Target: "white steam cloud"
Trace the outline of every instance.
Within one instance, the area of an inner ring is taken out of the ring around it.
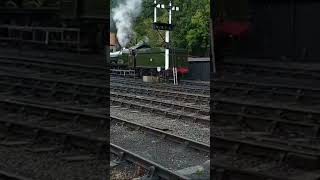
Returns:
[[[144,40],[143,41],[148,44],[149,44],[150,41],[148,37],[146,36],[144,36]]]
[[[112,14],[113,14],[112,18],[116,26],[117,30],[117,36],[119,44],[123,47],[127,47],[126,46],[130,41],[133,35],[133,30],[132,28],[134,20],[138,17],[142,9],[142,0],[125,0],[124,2],[120,3],[119,3],[117,7],[112,9]]]

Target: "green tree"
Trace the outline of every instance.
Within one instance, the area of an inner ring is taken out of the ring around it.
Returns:
[[[190,53],[205,52],[209,47],[210,42],[209,39],[209,27],[210,5],[210,0],[173,0],[173,4],[180,7],[180,11],[173,13],[173,18],[172,20],[175,27],[174,31],[171,34],[171,39],[174,46],[180,48],[185,48],[189,49]],[[132,45],[139,41],[144,39],[148,37],[150,45],[158,47],[164,45],[165,31],[157,31],[153,30],[152,26],[153,20],[153,0],[143,0],[143,10],[140,16],[135,23],[134,30],[136,33],[131,43]],[[158,21],[168,23],[168,12],[164,9],[158,9]],[[168,0],[157,1],[163,4],[168,4]],[[113,5],[115,5],[116,0],[112,0]]]
[[[209,39],[209,23],[210,7],[209,0],[202,0],[203,5],[199,5],[203,7],[204,8],[198,8],[192,16],[188,32],[187,31],[186,39],[188,43],[188,48],[194,49],[198,47],[200,47],[199,49],[205,50],[208,49],[210,44]]]

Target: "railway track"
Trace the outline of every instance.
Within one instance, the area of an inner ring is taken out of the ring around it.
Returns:
[[[317,108],[318,100],[318,88],[309,88],[297,85],[293,86],[284,84],[258,83],[249,81],[233,80],[215,80],[214,83],[213,90],[215,97],[216,108],[215,112],[212,116],[216,119],[217,124],[225,122],[223,119],[237,119],[247,125],[248,129],[252,129],[265,131],[269,128],[273,129],[267,131],[274,133],[279,131],[283,134],[288,134],[292,133],[302,137],[314,138],[318,137],[317,125],[318,112]]]
[[[50,99],[54,101],[58,100],[63,103],[72,105],[73,104],[78,104],[79,106],[83,106],[87,105],[92,108],[102,108],[105,103],[106,95],[107,88],[103,86],[99,85],[81,82],[77,82],[68,80],[47,78],[40,78],[36,76],[30,75],[16,74],[0,73],[1,75],[0,79],[1,93],[4,94],[12,94],[23,97],[34,98]]]
[[[176,101],[168,100],[164,100],[159,98],[155,98],[144,96],[138,96],[125,93],[111,92],[111,97],[115,97],[119,99],[124,99],[142,103],[152,105],[159,107],[161,107],[173,109],[178,111],[181,112],[193,113],[198,114],[204,116],[209,116],[210,112],[209,113],[209,108],[208,106],[190,105],[186,105],[185,103],[181,103]]]
[[[115,117],[111,117],[111,143],[120,144],[126,148],[133,151],[143,157],[163,166],[164,167],[168,167],[169,169],[177,174],[184,175],[180,173],[179,174],[178,170],[203,163],[209,159],[210,147],[208,144],[201,143],[179,136],[174,135],[157,129],[128,121]],[[208,177],[210,174],[204,174],[200,176]],[[127,129],[130,131],[125,131],[125,134],[120,132]],[[168,177],[168,179],[175,178],[173,175],[172,177]],[[134,140],[137,136],[138,135],[139,139]],[[128,139],[132,139],[129,142]]]
[[[18,175],[4,171],[1,171],[0,169],[0,180],[32,180],[32,179]]]
[[[181,120],[189,121],[193,122],[198,123],[209,125],[210,123],[210,117],[208,116],[199,116],[198,114],[192,113],[186,114],[182,112],[177,111],[173,111],[173,110],[169,108],[153,107],[149,106],[148,104],[136,102],[134,101],[120,99],[111,97],[110,100],[111,101],[111,105],[116,106],[121,105],[119,106],[127,107],[133,109],[137,109],[141,111],[146,111],[161,115],[163,115],[166,117],[168,117]]]
[[[302,89],[295,87],[284,85],[280,85],[260,83],[250,83],[239,81],[216,81],[215,92],[215,108],[213,116],[217,124],[222,124],[229,120],[231,125],[231,119],[237,119],[239,124],[245,124],[246,128],[263,131],[267,131],[271,133],[277,133],[287,137],[304,137],[305,139],[318,137],[318,124],[319,112],[317,104],[316,94],[312,94],[311,92],[316,92],[316,89]],[[307,99],[311,99],[308,103]]]
[[[110,106],[110,115],[112,116],[119,117],[128,121],[137,123],[163,131],[191,139],[195,141],[204,143],[209,145],[210,141],[210,127],[204,124],[187,121],[183,121],[174,119],[167,117],[162,116],[164,115],[158,115],[151,112],[142,112],[138,110],[128,108],[119,106]]]
[[[192,93],[188,93],[176,91],[165,90],[158,88],[145,87],[147,86],[147,84],[144,88],[143,86],[128,85],[123,84],[111,83],[110,87],[112,91],[127,93],[133,94],[140,95],[152,96],[165,99],[170,99],[184,102],[188,103],[199,104],[207,104],[208,106],[210,97],[209,95],[196,94]]]
[[[105,107],[101,104],[105,102],[105,89],[100,91],[84,82],[96,77],[91,74],[79,73],[76,67],[67,67],[65,71],[59,71],[55,64],[47,64],[39,62],[24,62],[20,58],[19,63],[3,62],[1,73],[1,95],[0,110],[2,115],[1,124],[1,139],[1,152],[6,153],[8,157],[4,158],[2,163],[7,163],[8,169],[9,167],[36,179],[57,179],[62,178],[97,179],[106,178],[107,164],[107,134],[106,115],[103,115]],[[44,170],[46,162],[56,168]],[[104,94],[104,98],[92,98],[97,94]],[[98,112],[100,103],[100,117],[95,116]],[[85,75],[85,78],[80,79],[79,74]],[[9,157],[18,159],[6,161]],[[86,174],[78,177],[81,172]],[[17,153],[17,155],[10,153],[12,151]],[[8,164],[10,161],[18,163]],[[48,66],[48,70],[42,67]],[[77,79],[77,83],[71,81]],[[23,142],[23,146],[18,145]],[[57,157],[52,160],[52,156]],[[69,83],[64,80],[68,79]],[[17,162],[21,158],[21,162]],[[65,165],[65,169],[61,168]],[[95,170],[95,174],[91,172]],[[22,167],[18,166],[20,163]]]
[[[319,174],[313,170],[318,162],[319,155],[315,153],[319,151],[317,138],[319,134],[318,115],[316,111],[278,106],[273,104],[269,106],[256,102],[237,99],[237,95],[256,100],[260,94],[273,98],[282,97],[286,103],[291,102],[308,103],[312,104],[317,103],[317,98],[313,93],[318,92],[317,88],[302,88],[290,85],[271,85],[267,83],[247,83],[236,81],[236,83],[224,80],[215,82],[215,93],[219,93],[216,99],[216,107],[214,115],[216,125],[222,128],[228,123],[234,128],[235,124],[241,125],[238,132],[232,129],[230,134],[225,132],[214,137],[216,146],[215,161],[211,163],[216,173],[212,177],[219,179],[227,178],[240,179],[295,179],[294,177],[305,177],[305,179],[317,179]],[[9,90],[21,88],[26,91],[25,95],[35,92],[44,92],[38,96],[44,97],[49,95],[58,101],[60,97],[66,101],[65,105],[60,102],[53,107],[64,105],[63,111],[74,111],[75,115],[67,115],[76,125],[65,125],[82,129],[77,131],[83,134],[94,131],[97,126],[103,126],[102,120],[94,121],[94,125],[79,125],[79,121],[83,119],[91,119],[92,113],[97,115],[97,111],[90,111],[98,107],[94,106],[86,108],[80,108],[86,104],[97,104],[103,101],[105,89],[97,84],[105,80],[105,69],[101,68],[83,66],[79,67],[51,62],[40,63],[36,61],[25,62],[21,60],[10,62],[6,60],[0,60],[3,65],[2,71],[4,75],[11,71],[10,78],[3,79],[1,86]],[[164,111],[164,107],[181,110],[182,106],[160,102],[153,97],[175,98],[180,101],[186,102],[191,99],[204,104],[208,102],[210,92],[205,85],[186,83],[180,87],[175,87],[168,85],[160,85],[147,84],[140,81],[117,78],[111,78],[115,83],[111,83],[112,96],[114,104],[126,104],[130,109],[134,106],[139,109],[147,109],[152,112],[157,111],[161,114],[171,114]],[[174,171],[167,169],[168,163],[163,166],[156,162],[127,149],[138,147],[125,144],[131,141],[125,141],[122,147],[111,143],[111,153],[117,156],[120,160],[132,161],[149,170],[149,174],[162,177],[166,179],[174,178],[189,178],[178,174]],[[188,141],[175,138],[153,131],[150,127],[131,125],[134,123],[121,121],[114,118],[111,122],[115,129],[123,134],[127,133],[148,132],[146,136],[153,134],[165,143],[180,143],[185,149],[193,149]],[[35,112],[44,112],[44,116],[51,117],[60,114],[51,109],[39,109],[40,103],[32,103]],[[16,110],[24,114],[29,107],[31,103],[26,103],[31,100],[26,98],[22,102],[28,105],[22,105]],[[77,106],[70,109],[66,105],[77,99],[82,101]],[[284,74],[287,70],[280,70],[271,75],[279,75],[285,79],[290,77]],[[187,112],[199,113],[203,109],[194,107],[188,107]],[[13,78],[13,72],[18,71],[18,67],[25,73]],[[307,170],[296,165],[301,161],[306,162]],[[42,78],[36,80],[32,75],[39,75],[38,71],[42,74]],[[296,77],[301,79],[310,77],[296,73]],[[50,80],[50,76],[55,78],[58,73],[62,76],[57,80]],[[39,125],[49,125],[50,130],[55,123],[51,124],[47,122]],[[180,119],[182,112],[171,115]],[[183,118],[201,121],[191,116]],[[13,108],[6,103],[3,108]],[[29,78],[22,78],[27,71]],[[82,82],[96,79],[89,84]],[[86,117],[83,113],[89,113],[91,118]],[[85,127],[95,126],[90,130],[86,130]],[[160,103],[162,108],[153,108]],[[16,91],[15,97],[23,92]],[[148,97],[138,97],[139,93]],[[33,114],[35,119],[41,119],[42,114],[39,118]],[[8,88],[9,82],[15,84]],[[146,102],[153,105],[145,106]],[[102,110],[98,116],[103,116]],[[257,72],[264,72],[263,68]],[[241,137],[235,138],[240,133]],[[158,90],[162,87],[166,90]],[[98,97],[98,101],[92,97]],[[211,121],[203,121],[207,124]],[[65,118],[66,114],[61,115]],[[293,134],[297,132],[301,134]]]
[[[116,125],[124,126],[141,131],[155,135],[162,138],[163,139],[183,145],[188,148],[192,148],[192,149],[205,153],[210,153],[210,147],[208,144],[197,142],[193,140],[189,139],[179,136],[160,130],[156,129],[155,128],[146,126],[136,123],[126,120],[119,118],[120,117],[111,116],[110,119],[111,126]]]
[[[299,129],[300,133],[296,134],[296,137],[317,137],[319,133],[319,128],[317,124],[314,120],[318,116],[316,112],[312,111],[307,111],[300,109],[293,109],[274,106],[267,106],[264,104],[250,103],[246,103],[243,101],[236,101],[233,99],[221,99],[215,98],[215,109],[212,116],[216,119],[214,123],[217,125],[225,126],[227,120],[238,119],[238,131],[232,132],[234,133],[245,130],[248,131],[259,131],[268,132],[272,134],[277,133],[287,134],[286,137],[294,137],[291,133]],[[123,95],[116,94],[124,99],[128,99],[135,102],[128,102],[117,99],[111,99],[117,105],[126,105],[130,107],[134,106],[139,109],[147,109],[153,111],[158,111],[149,106],[145,106],[143,103],[157,104],[161,104],[162,102],[150,100],[133,96]],[[172,117],[180,118],[179,114],[172,113]],[[184,118],[193,119],[193,116],[181,116]],[[165,109],[158,113],[162,114],[168,113]],[[229,124],[234,126],[236,122],[230,122]],[[142,102],[141,105],[137,104],[138,100]],[[193,113],[200,109],[195,109],[193,109]],[[297,121],[300,120],[304,119],[304,121]],[[202,114],[208,113],[206,111]],[[198,121],[204,121],[199,119]]]
[[[16,65],[16,67],[24,67],[26,68],[39,70],[39,68],[44,68],[40,70],[46,71],[44,70],[53,70],[53,71],[59,68],[64,69],[61,67],[64,67],[66,71],[69,70],[72,72],[86,72],[94,74],[105,73],[107,69],[104,67],[93,65],[87,65],[74,63],[57,61],[48,59],[46,58],[32,58],[13,56],[0,56],[0,61],[1,63],[10,67]]]
[[[51,60],[47,60],[40,58],[27,58],[7,56],[3,56],[0,58],[0,62],[3,66],[16,67],[30,69],[45,71],[58,72],[68,74],[72,74],[80,76],[81,74],[81,77],[90,76],[94,77],[96,79],[105,80],[107,72],[107,69],[102,67],[82,65],[73,63],[63,63]],[[295,76],[291,74],[298,74],[301,72],[308,75],[312,74],[312,72],[319,72],[315,70],[304,70],[301,68],[293,69],[295,68],[281,68],[272,66],[268,68],[268,65],[262,64],[258,65],[250,64],[245,64],[245,65],[237,63],[232,63],[226,62],[227,66],[226,70],[227,69],[238,68],[232,72],[253,72],[254,69],[259,72],[269,72],[271,73],[282,72],[290,78],[295,77]],[[185,81],[181,84],[186,84],[186,89],[189,84],[193,88],[198,86],[198,89],[203,86],[207,87],[209,85],[206,83],[198,83]],[[115,78],[119,81],[124,78]],[[251,68],[248,70],[243,70],[246,68]],[[264,73],[259,73],[262,75]],[[132,80],[136,83],[138,82]]]
[[[0,103],[2,118],[0,121],[1,137],[1,146],[7,147],[16,146],[22,146],[26,153],[36,156],[38,154],[53,154],[60,163],[66,163],[70,165],[79,162],[84,164],[91,161],[94,164],[96,173],[92,178],[96,176],[105,177],[107,158],[106,153],[107,143],[106,122],[106,116],[93,116],[87,113],[83,113],[76,111],[72,111],[47,105],[39,104],[37,102],[23,101],[12,98],[2,98]],[[36,173],[32,175],[40,175],[42,172]],[[45,177],[42,176],[35,179],[42,179]],[[71,172],[68,172],[70,177]],[[55,176],[53,173],[51,176]],[[89,172],[89,167],[87,167]]]
[[[294,145],[289,145],[285,143],[277,141],[274,139],[261,139],[258,137],[254,138],[253,136],[242,136],[238,134],[237,138],[233,137],[214,137],[215,147],[212,158],[213,159],[212,166],[214,172],[211,177],[217,178],[256,179],[258,180],[268,178],[280,180],[298,179],[302,177],[315,180],[320,177],[320,172],[317,171],[318,167],[317,165],[319,160],[319,151],[305,148],[304,147],[298,148]],[[299,163],[304,161],[304,164]]]
[[[24,116],[23,120],[20,116],[16,117],[22,119],[18,120],[0,120],[0,125],[4,125],[8,132],[18,132],[22,131],[29,135],[33,139],[38,139],[46,134],[49,137],[64,137],[60,143],[62,143],[69,147],[70,143],[74,146],[81,148],[79,149],[87,148],[100,156],[102,154],[107,152],[106,146],[107,140],[107,130],[107,117],[104,115],[100,115],[72,110],[68,110],[62,107],[58,108],[54,106],[44,105],[40,105],[34,102],[28,102],[11,99],[7,99],[0,102],[1,107],[11,112],[18,112]],[[173,172],[156,163],[134,153],[124,149],[114,144],[111,144],[111,152],[123,160],[131,161],[147,169],[153,169],[154,176],[159,176],[166,179],[177,178],[181,178],[188,179],[188,178]],[[176,136],[151,128],[117,118],[111,116],[111,124],[120,124],[129,128],[136,128],[140,131],[147,132],[151,134],[160,136],[167,141],[171,141],[175,143],[180,143],[189,148],[208,153],[210,146]],[[89,155],[69,155],[63,159],[79,161],[84,161],[90,159]],[[34,150],[33,151],[47,150],[55,149],[48,147]],[[12,113],[9,113],[9,117],[13,118]]]
[[[3,102],[0,102],[3,110],[13,112],[9,114],[10,118],[16,118],[8,125],[11,127],[19,126],[20,129],[28,128],[41,133],[30,137],[36,137],[41,135],[48,131],[60,132],[69,139],[79,135],[100,141],[106,137],[105,131],[107,123],[103,111],[105,108],[97,105],[106,99],[106,88],[98,84],[100,81],[85,83],[92,78],[96,78],[96,76],[86,72],[88,74],[86,78],[77,79],[76,72],[82,68],[70,67],[59,67],[56,64],[31,62],[22,65],[18,63],[12,64],[5,62],[8,69],[1,69],[1,82]],[[153,159],[140,156],[131,151],[129,147],[125,147],[126,143],[131,143],[127,140],[111,144],[111,154],[120,157],[118,163],[124,161],[132,161],[148,171],[148,176],[160,177],[166,179],[191,179],[170,169],[178,170],[191,165],[199,165],[197,161],[209,159],[208,145],[203,144],[170,134],[164,132],[159,136],[159,130],[141,125],[136,125],[136,135],[143,131],[145,143],[153,143],[151,144],[145,144],[147,148],[155,145],[159,146],[158,151],[153,152],[160,153],[162,145],[172,147],[171,151],[175,150],[172,145],[179,145],[181,156],[176,158],[177,163],[166,163],[162,166]],[[112,132],[122,134],[132,133],[133,122],[126,121],[113,118],[111,122],[114,127]],[[85,155],[76,155],[72,158],[83,160],[87,158],[92,158]],[[156,143],[147,139],[157,139],[162,143]],[[61,141],[68,147],[73,145],[66,141]],[[16,117],[12,114],[19,112],[20,116]],[[23,70],[19,73],[20,67],[17,65],[21,65]],[[205,158],[193,158],[197,155]],[[80,144],[82,140],[73,142]],[[44,71],[40,68],[47,66]],[[65,132],[72,133],[66,136]],[[115,144],[124,145],[124,148]],[[104,152],[99,147],[99,152]],[[53,103],[47,104],[48,100]],[[151,156],[157,157],[155,153]],[[62,76],[55,76],[60,73]],[[100,107],[102,111],[97,111]],[[116,128],[120,124],[121,128]],[[174,164],[178,169],[174,169]],[[87,141],[83,144],[89,144]],[[55,79],[52,77],[60,77]],[[115,95],[120,93],[112,93]],[[120,141],[120,138],[115,139]],[[39,78],[39,71],[41,75]],[[22,130],[27,132],[29,130]],[[190,154],[185,157],[186,154]]]
[[[112,77],[110,78],[111,82],[111,86],[116,83],[119,84],[123,84],[127,85],[145,87],[156,88],[169,91],[183,92],[195,94],[201,94],[208,95],[210,94],[210,90],[209,87],[205,88],[197,86],[183,85],[179,86],[175,86],[171,84],[164,84],[166,83],[158,84],[146,83],[139,80],[124,78],[118,78]]]
[[[319,124],[314,123],[310,122],[301,122],[289,121],[284,119],[278,118],[266,118],[262,116],[256,116],[243,114],[231,113],[220,111],[214,111],[212,117],[215,121],[213,123],[218,132],[214,132],[217,134],[222,135],[234,134],[235,135],[238,133],[245,132],[249,134],[252,133],[261,132],[261,134],[270,135],[276,136],[277,135],[288,140],[304,142],[314,146],[315,141],[309,141],[309,139],[315,139],[319,138],[319,129],[318,131]],[[220,127],[224,130],[218,131]]]
[[[105,87],[97,85],[82,83],[78,83],[62,80],[54,80],[46,78],[35,78],[37,77],[10,75],[6,74],[0,77],[3,79],[0,83],[3,87],[9,89],[3,90],[2,94],[3,93],[8,94],[7,91],[17,96],[31,98],[42,98],[47,101],[51,99],[53,101],[60,102],[60,104],[68,104],[70,109],[73,104],[76,104],[79,108],[83,106],[83,110],[94,109],[98,112],[99,108],[104,113],[104,105],[103,101],[105,100]],[[126,94],[127,95],[111,92],[112,97],[121,97],[124,99],[132,99],[138,102],[144,103],[147,102],[156,105],[179,110],[185,112],[195,113],[201,115],[208,116],[209,110],[205,110],[200,107],[188,106],[167,102],[163,102],[159,100],[145,97],[144,98],[130,95]],[[189,118],[192,116],[188,116]]]
[[[89,99],[93,100],[98,98],[99,99],[100,98],[100,103],[103,99],[103,92],[105,89],[101,87],[95,87],[95,86],[83,83],[78,85],[77,84],[66,81],[51,80],[52,86],[59,87],[59,84],[57,86],[57,82],[64,85],[68,84],[68,85],[72,86],[68,88],[71,90],[69,92],[65,90],[61,91],[57,90],[56,89],[54,93],[58,93],[60,92],[64,94],[65,95],[69,95],[74,96],[75,89],[79,89],[80,88],[76,86],[81,86],[80,90],[78,91],[82,91],[81,96],[82,97],[86,97],[87,101]],[[38,83],[39,85],[37,90],[41,90],[40,87],[41,87],[43,92],[44,91],[52,91],[52,89],[44,88],[42,88],[39,82],[41,80],[50,82],[50,79],[40,78],[38,78],[38,79],[34,77],[29,81],[31,82],[26,82],[27,76],[21,77],[23,76],[21,75],[13,78],[19,78],[21,81],[14,84],[17,88],[21,88],[23,87],[27,89],[26,84],[36,84]],[[10,87],[8,83],[3,84],[4,87]],[[30,87],[31,86],[27,87],[31,89],[36,87]],[[10,81],[10,84],[11,83],[16,81]],[[97,96],[96,97],[92,99],[93,96]],[[32,80],[34,80],[38,82],[31,81]],[[22,81],[21,83],[23,77],[23,83]],[[65,88],[60,87],[63,89]],[[191,96],[186,96],[189,97]]]
[[[84,83],[76,83],[72,81],[61,80],[57,79],[44,78],[40,78],[36,76],[19,74],[12,74],[2,73],[2,80],[1,84],[4,88],[4,93],[8,91],[12,92],[16,94],[19,92],[25,95],[29,96],[36,93],[38,97],[44,96],[44,97],[48,98],[48,96],[54,96],[54,98],[59,99],[58,97],[72,97],[68,101],[73,101],[76,97],[84,99],[86,102],[85,104],[91,104],[87,101],[90,101],[96,103],[102,102],[105,98],[104,99],[106,87],[101,86],[92,84]],[[171,106],[187,109],[192,109],[195,111],[201,111],[206,114],[209,113],[196,108],[179,105],[169,104]],[[204,96],[198,96],[191,94],[185,94],[184,100],[190,97],[194,96],[197,98]],[[159,101],[154,100],[155,103],[159,103]],[[113,93],[113,95],[118,95],[120,94]],[[161,94],[165,91],[159,91]],[[173,93],[177,96],[178,96],[178,93]],[[44,94],[40,95],[42,94],[38,92],[43,92]],[[140,98],[141,102],[144,99]],[[139,99],[137,96],[135,100]]]
[[[306,122],[312,122],[317,123],[319,116],[319,111],[314,110],[310,109],[306,109],[302,107],[289,107],[284,104],[278,103],[270,104],[272,103],[263,103],[248,101],[245,102],[238,99],[216,98],[215,101],[215,109],[218,110],[223,109],[221,110],[227,111],[231,113],[243,113],[273,118],[280,118],[288,120]]]
[[[214,80],[213,90],[216,94],[220,95],[225,95],[229,97],[243,96],[256,98],[273,99],[280,99],[285,102],[292,103],[300,103],[306,105],[313,105],[319,103],[319,99],[320,89],[318,88],[308,88],[304,86],[300,86],[294,85],[296,86],[282,84],[262,83],[258,83],[245,81],[225,80]]]
[[[154,162],[144,158],[143,157],[136,154],[120,147],[111,143],[110,144],[110,152],[118,157],[120,162],[125,160],[136,164],[145,169],[147,169],[148,173],[146,177],[150,178],[155,177],[159,177],[163,179],[171,180],[171,179],[175,180],[184,179],[186,180],[191,179],[186,176],[181,175],[169,170],[166,168]]]
[[[246,73],[255,74],[262,77],[263,76],[271,76],[279,78],[289,78],[289,79],[293,78],[297,79],[314,80],[320,80],[320,73],[318,64],[314,64],[313,66],[307,66],[301,63],[300,64],[296,63],[292,63],[288,62],[280,63],[275,64],[274,62],[259,62],[255,60],[251,62],[249,60],[247,61],[242,60],[241,62],[234,59],[231,60],[225,60],[224,63],[225,69],[228,71],[225,73],[237,73],[239,76],[241,73],[246,74]]]
[[[70,80],[74,80],[79,81],[88,82],[88,81],[99,84],[105,83],[107,75],[107,69],[103,67],[83,65],[79,64],[71,63],[63,63],[50,60],[35,58],[9,57],[2,56],[0,59],[0,64],[2,64],[0,69],[4,72],[12,72],[28,74],[35,74],[42,77],[46,77],[57,78],[57,77],[66,78]],[[159,87],[168,89],[169,90],[183,91],[187,92],[205,94],[209,94],[209,89],[203,89],[202,87],[192,86],[174,87],[176,86],[160,84],[162,85],[149,85],[152,87],[159,88]],[[141,85],[146,86],[147,84],[140,81],[120,78],[116,78],[112,77],[111,80],[116,82],[129,83],[137,85]]]
[[[37,75],[46,76],[63,77],[71,79],[74,79],[97,82],[105,81],[108,76],[106,68],[94,66],[84,65],[73,63],[63,63],[44,59],[16,57],[0,57],[1,70],[5,72],[18,72],[28,74],[32,74],[36,73]]]
[[[259,180],[266,179],[287,180],[310,179],[314,180],[320,178],[320,173],[318,167],[320,147],[319,130],[319,107],[318,88],[317,83],[319,79],[320,71],[315,68],[305,67],[287,64],[288,68],[281,65],[271,65],[266,63],[230,62],[226,61],[225,66],[224,79],[214,79],[211,94],[214,99],[212,106],[213,131],[215,143],[214,150],[214,156],[212,164],[214,173],[212,178],[232,180],[233,179]]]

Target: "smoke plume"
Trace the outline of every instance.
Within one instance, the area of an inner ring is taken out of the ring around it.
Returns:
[[[122,47],[126,47],[126,45],[130,42],[131,38],[133,35],[133,24],[134,20],[138,17],[142,9],[142,0],[125,0],[117,5],[117,7],[113,8],[112,11],[113,16],[112,17],[117,29],[117,37],[119,42]]]
[[[148,44],[150,43],[150,39],[146,36],[144,36],[144,40],[143,41]]]

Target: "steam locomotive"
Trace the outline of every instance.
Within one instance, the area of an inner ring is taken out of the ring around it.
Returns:
[[[0,3],[0,39],[3,43],[5,41],[9,43],[13,42],[17,42],[37,44],[42,44],[51,47],[63,49],[74,49],[87,51],[102,50],[106,45],[108,21],[108,17],[109,6],[107,1],[95,0],[2,0]]]
[[[165,73],[164,69],[165,63],[164,64],[165,58],[165,49],[163,48],[151,47],[147,42],[141,41],[134,46],[127,49],[123,49],[119,51],[110,53],[110,61],[111,69],[134,70],[138,76],[149,75],[158,75],[160,71],[161,73]],[[165,72],[171,72],[174,65],[177,69],[177,73],[179,77],[186,75],[189,71],[188,64],[188,51],[184,49],[174,49],[170,51],[170,60],[169,64],[170,66],[169,71]],[[170,75],[172,73],[168,73],[166,76]],[[161,74],[164,76],[166,74]]]

